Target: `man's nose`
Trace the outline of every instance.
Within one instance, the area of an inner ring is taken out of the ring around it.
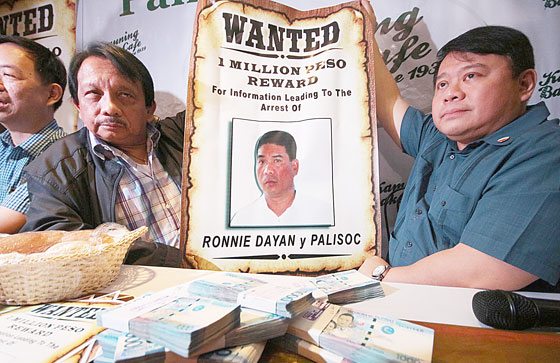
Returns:
[[[270,163],[265,163],[263,168],[263,172],[266,174],[272,174],[274,170],[273,169]]]
[[[105,115],[114,116],[119,116],[121,115],[121,111],[118,105],[110,94],[105,94],[102,99],[102,111]]]
[[[460,100],[464,98],[465,94],[460,85],[458,82],[450,82],[444,94],[444,99],[446,102]]]

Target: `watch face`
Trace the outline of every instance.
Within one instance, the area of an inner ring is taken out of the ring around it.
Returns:
[[[386,266],[383,265],[379,265],[374,269],[372,273],[372,277],[377,278],[385,271],[386,267]]]

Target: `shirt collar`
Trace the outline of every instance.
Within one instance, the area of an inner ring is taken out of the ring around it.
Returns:
[[[6,144],[12,147],[17,147],[26,152],[33,157],[35,157],[42,152],[46,145],[50,144],[53,141],[65,135],[65,134],[61,127],[57,123],[54,119],[36,133],[31,135],[29,138],[17,146],[14,145],[10,132],[7,130],[0,134],[0,139]]]
[[[88,130],[88,135],[92,148],[93,153],[98,157],[103,160],[110,160],[117,156],[121,156],[123,153],[119,150],[96,136],[95,134]],[[155,126],[148,122],[147,126],[148,142],[147,144],[148,154],[151,154],[156,147],[159,141],[161,133]]]
[[[0,140],[5,144],[13,147],[13,143],[10,132],[7,130],[6,130],[1,133],[0,134]]]
[[[527,107],[527,111],[519,117],[495,132],[482,139],[486,143],[497,146],[503,146],[508,145],[514,141],[515,139],[524,134],[529,130],[546,121],[550,113],[543,101],[542,101],[537,104]]]
[[[463,151],[466,152],[471,149],[475,148],[483,143],[498,146],[503,146],[511,144],[516,138],[524,134],[528,130],[547,120],[550,113],[543,101],[542,101],[537,104],[527,107],[527,111],[522,115],[495,132],[469,144]],[[447,138],[447,142],[452,150],[457,150],[457,143]]]

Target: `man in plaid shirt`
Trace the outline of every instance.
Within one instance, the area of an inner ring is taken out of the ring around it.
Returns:
[[[16,36],[0,36],[0,123],[7,129],[0,134],[0,233],[16,233],[26,221],[25,214],[30,206],[26,181],[22,178],[23,168],[56,140],[66,135],[53,118],[55,111],[61,105],[66,81],[66,71],[62,62],[47,48],[29,39]]]
[[[150,229],[140,241],[135,242],[126,262],[170,266],[180,265],[182,257],[179,250],[182,151],[183,146],[184,112],[175,117],[156,121],[154,116],[155,106],[153,81],[146,67],[131,53],[110,43],[94,43],[75,55],[69,67],[69,88],[74,103],[85,126],[77,132],[57,142],[25,169],[32,204],[23,231],[53,229],[66,230],[89,229],[106,222],[117,222],[131,229],[146,225]]]

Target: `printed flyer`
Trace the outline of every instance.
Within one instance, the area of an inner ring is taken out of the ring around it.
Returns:
[[[16,307],[0,310],[0,362],[48,362],[69,361],[80,356],[85,357],[83,361],[90,361],[87,357],[95,356],[98,352],[94,345],[96,335],[105,329],[96,324],[96,316],[98,312],[110,309],[132,299],[134,297],[116,291],[108,294],[95,294],[75,300],[64,302],[55,302],[30,306]]]
[[[53,362],[105,329],[96,325],[96,313],[112,306],[100,304],[94,305],[75,302],[73,303],[56,303],[39,305],[23,308],[10,313],[3,314],[0,318],[0,360],[6,362],[18,361],[25,362]]]
[[[182,247],[190,263],[196,268],[258,272],[314,273],[358,268],[366,257],[380,252],[380,229],[377,130],[375,114],[372,44],[374,30],[373,11],[368,1],[356,1],[316,10],[302,11],[269,1],[205,1],[199,1],[195,23],[189,75],[183,173]]]

